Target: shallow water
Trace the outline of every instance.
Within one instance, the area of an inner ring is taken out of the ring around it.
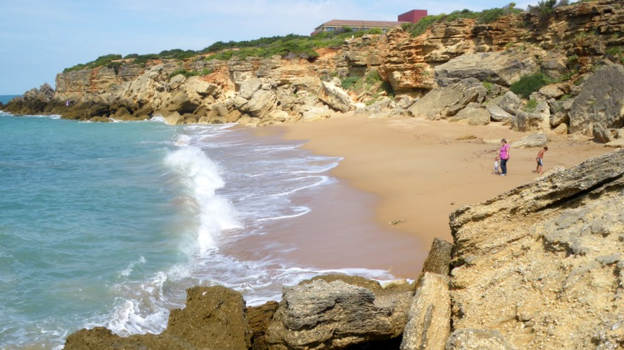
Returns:
[[[280,298],[282,285],[291,285],[320,273],[337,272],[361,275],[381,280],[393,278],[385,262],[375,263],[371,256],[376,251],[391,255],[395,244],[379,244],[378,229],[372,220],[362,220],[372,212],[374,197],[351,190],[328,174],[339,162],[339,158],[319,156],[300,149],[300,142],[285,141],[277,137],[254,137],[250,130],[229,125],[172,127],[157,121],[126,123],[89,123],[59,120],[54,117],[14,117],[0,113],[0,131],[4,138],[0,146],[0,276],[0,348],[61,348],[67,335],[83,327],[106,326],[121,335],[161,332],[165,326],[170,309],[183,306],[186,288],[195,285],[224,285],[242,292],[249,305]],[[365,249],[366,240],[378,241]]]

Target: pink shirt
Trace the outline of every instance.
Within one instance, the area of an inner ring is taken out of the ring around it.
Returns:
[[[508,144],[504,144],[500,149],[500,153],[499,154],[501,159],[509,159],[509,155],[508,150],[510,147]]]

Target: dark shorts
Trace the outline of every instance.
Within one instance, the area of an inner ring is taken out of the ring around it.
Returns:
[[[537,164],[540,166],[543,166],[543,163],[542,158],[540,158],[537,160]]]

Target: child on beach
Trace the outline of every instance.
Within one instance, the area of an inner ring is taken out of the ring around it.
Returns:
[[[497,176],[498,175],[500,174],[499,165],[499,157],[497,156],[495,157],[494,168],[494,172]]]
[[[536,158],[537,164],[536,173],[538,174],[542,174],[543,166],[543,160],[544,154],[547,150],[548,152],[548,147],[544,147],[543,149],[539,151],[537,156]]]

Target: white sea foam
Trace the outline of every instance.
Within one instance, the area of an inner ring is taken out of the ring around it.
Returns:
[[[53,119],[58,120],[56,119],[61,119],[62,116],[60,115],[26,115],[23,117],[40,118],[46,118]]]
[[[299,217],[307,214],[311,212],[311,209],[308,207],[297,207],[292,210],[296,212],[297,213],[290,215],[284,215],[272,217],[265,218],[261,218],[257,220],[259,222],[275,220],[278,220],[287,219]]]
[[[311,177],[304,177],[307,178],[319,178],[319,180],[314,183],[308,185],[302,186],[286,191],[270,195],[274,197],[287,196],[300,191],[306,189],[318,186],[327,182],[328,182],[329,178],[326,176],[313,176],[315,177],[309,176]],[[305,179],[303,178],[299,178],[298,180]]]
[[[224,230],[242,227],[236,218],[236,211],[232,205],[227,199],[216,194],[216,190],[224,186],[224,180],[220,177],[218,166],[207,157],[201,149],[191,146],[187,146],[175,151],[166,157],[165,162],[168,166],[174,169],[180,174],[182,183],[184,183],[197,204],[198,210],[197,216],[199,220],[199,226],[197,232],[197,242],[200,253],[213,249],[218,249],[215,240]]]
[[[137,261],[133,262],[130,263],[127,268],[121,271],[120,271],[119,275],[121,276],[128,277],[133,271],[136,265],[141,264],[145,264],[146,262],[146,260],[142,255]]]
[[[190,136],[182,134],[179,134],[174,142],[174,145],[177,146],[181,147],[183,146],[187,146],[190,144],[191,138]]]
[[[167,124],[166,119],[161,115],[156,115],[154,116],[147,121],[153,122],[157,122],[165,124]]]

